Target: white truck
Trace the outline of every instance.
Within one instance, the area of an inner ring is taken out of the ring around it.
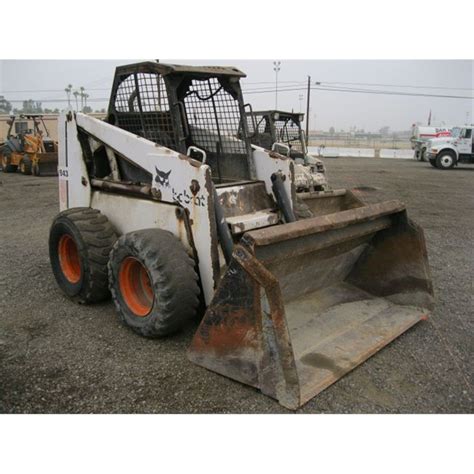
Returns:
[[[435,160],[429,160],[427,156],[428,150],[432,148],[437,149],[438,146],[444,145],[448,143],[453,143],[458,137],[462,129],[462,126],[456,126],[451,129],[451,136],[447,136],[434,138],[431,139],[426,142],[423,157],[425,158],[421,161],[429,161],[432,166],[436,168],[436,164]]]
[[[427,147],[426,155],[431,165],[439,169],[450,169],[460,163],[474,163],[474,154],[473,131],[474,125],[462,127],[457,137],[453,138],[448,137],[444,139],[430,140]]]
[[[444,138],[452,136],[452,130],[447,127],[419,126],[414,124],[412,127],[411,145],[414,152],[414,159],[420,161],[426,161],[426,153],[428,142],[432,139]]]

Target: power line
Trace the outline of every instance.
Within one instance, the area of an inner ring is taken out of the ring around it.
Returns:
[[[382,90],[348,88],[338,87],[340,88],[332,87],[313,87],[310,89],[315,90],[338,92],[363,93],[369,94],[390,95],[420,97],[435,97],[440,98],[463,99],[474,99],[474,96],[464,96],[440,94],[411,93],[407,92]],[[261,88],[259,89],[243,89],[243,92],[247,94],[266,93],[274,93],[276,89]],[[303,87],[295,88],[289,87],[284,88],[279,88],[279,92],[294,92],[307,90]]]
[[[421,89],[452,90],[474,90],[471,88],[453,87],[445,86],[421,85],[397,84],[354,82],[328,81],[318,81],[318,84],[324,85],[328,85],[332,84],[339,85],[367,86],[382,87],[410,88]],[[8,90],[0,91],[1,94],[10,93],[29,93],[60,92],[64,92],[64,89],[26,89],[24,90]],[[251,82],[243,80],[242,85],[253,85],[268,84],[273,85],[275,81],[263,81]],[[279,84],[288,84],[301,85],[305,84],[305,81],[283,81],[279,80]],[[111,87],[103,88],[85,87],[91,91],[109,91]],[[107,79],[102,79],[94,82],[101,82]]]
[[[400,96],[423,97],[450,98],[453,99],[474,99],[474,96],[463,96],[440,94],[413,93],[408,92],[394,91],[388,91],[369,89],[365,89],[345,88],[341,87],[339,88],[333,87],[327,88],[321,87],[317,87],[314,89],[319,90],[343,92],[361,93],[381,95],[395,95]]]
[[[242,82],[242,84],[250,85],[250,84],[254,85],[255,84],[272,84],[272,85],[276,82],[274,81],[267,81],[251,82],[245,81],[245,78]],[[279,83],[298,84],[303,84],[306,82],[304,81],[283,81],[279,80]]]
[[[473,100],[474,96],[464,96],[441,94],[413,93],[408,92],[370,89],[335,87],[331,86],[327,87],[317,86],[312,86],[311,90],[331,92],[358,93],[366,94],[404,96],[415,97],[429,97],[438,98],[461,99]],[[248,95],[264,93],[275,93],[277,88],[255,88],[247,89],[243,88],[243,92]],[[295,87],[287,86],[287,87],[278,87],[278,92],[297,92],[307,90],[306,87]],[[58,103],[66,103],[68,99],[48,98],[42,98],[33,101],[37,102]],[[106,97],[100,98],[89,98],[88,102],[108,102],[110,98]],[[14,103],[22,103],[25,99],[8,99],[9,102]]]
[[[8,90],[0,91],[0,94],[11,93],[39,93],[60,92],[64,93],[64,89],[26,89],[24,90]],[[242,84],[248,85],[269,84],[273,85],[274,81],[249,82],[248,82],[246,81]],[[111,87],[104,88],[100,88],[84,87],[89,91],[110,91]],[[279,81],[279,83],[295,84],[305,84],[305,81]]]
[[[324,82],[316,82],[317,87],[311,87],[315,90],[334,91],[344,92],[365,93],[391,95],[399,95],[427,97],[473,99],[473,96],[463,96],[443,94],[431,94],[419,92],[414,93],[410,92],[374,89],[358,88],[351,88],[339,86],[340,87],[332,86],[328,86],[324,87]],[[266,87],[258,88],[248,88],[243,87],[243,92],[251,94],[256,93],[266,93],[275,92],[275,89]],[[286,86],[288,87],[279,87],[278,91],[286,91],[295,92],[303,90],[306,90],[306,87]]]
[[[407,85],[395,84],[369,83],[337,82],[325,81],[320,81],[320,83],[324,85],[327,84],[346,85],[367,86],[386,87],[409,88],[422,89],[455,90],[474,90],[471,88],[454,87],[442,86]]]

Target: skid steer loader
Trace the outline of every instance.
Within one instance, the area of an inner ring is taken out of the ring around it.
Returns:
[[[264,148],[276,151],[291,158],[295,161],[295,185],[297,191],[327,191],[329,187],[323,162],[319,159],[309,154],[306,145],[306,138],[301,126],[305,114],[277,110],[269,110],[265,111],[247,112],[248,125],[251,132],[251,143]]]
[[[434,302],[423,231],[407,217],[405,207],[397,200],[366,206],[349,191],[299,194],[312,216],[298,221],[295,216],[294,162],[290,158],[250,144],[240,83],[243,73],[233,67],[194,67],[147,62],[117,67],[107,116],[104,121],[79,113],[66,112],[59,120],[59,190],[61,211],[51,226],[49,245],[53,273],[62,291],[78,303],[93,303],[111,296],[121,320],[142,336],[163,336],[177,331],[201,310],[202,319],[189,348],[189,359],[201,366],[259,389],[290,409],[296,409],[426,316]],[[237,138],[241,126],[245,135]]]
[[[43,115],[37,114],[23,114],[18,117],[12,116],[8,122],[9,127],[6,141],[0,145],[0,161],[2,164],[2,169],[4,173],[10,173],[15,172],[19,169],[22,174],[29,175],[34,174],[35,176],[46,175],[57,176],[58,151],[56,142],[50,138],[48,130],[43,119]],[[14,125],[25,125],[25,127],[18,129],[18,133],[13,133],[13,129]],[[29,128],[31,123],[33,128]]]

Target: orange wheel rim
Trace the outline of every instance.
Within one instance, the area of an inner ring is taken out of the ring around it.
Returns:
[[[127,257],[122,262],[119,271],[119,283],[120,291],[124,301],[130,310],[138,317],[144,317],[149,314],[153,306],[154,296],[149,275],[145,267],[140,261],[133,257]]]
[[[59,238],[58,250],[60,266],[63,274],[68,281],[73,284],[79,282],[81,275],[81,263],[77,246],[73,238],[69,234],[64,234]]]

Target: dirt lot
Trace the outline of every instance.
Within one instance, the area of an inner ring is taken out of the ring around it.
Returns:
[[[120,325],[111,302],[88,307],[75,305],[66,299],[57,287],[49,266],[47,243],[49,226],[58,209],[57,178],[36,178],[1,173],[0,182],[0,413],[288,413],[278,403],[253,389],[193,365],[187,361],[185,352],[196,326],[174,337],[161,340],[145,340]],[[405,160],[341,158],[325,160],[333,187],[371,187],[363,194],[368,201],[399,198],[407,204],[410,216],[424,226],[437,301],[436,309],[429,320],[419,324],[303,407],[301,413],[473,413],[474,310],[473,305],[474,168],[467,167],[446,172],[435,170],[429,164]]]

